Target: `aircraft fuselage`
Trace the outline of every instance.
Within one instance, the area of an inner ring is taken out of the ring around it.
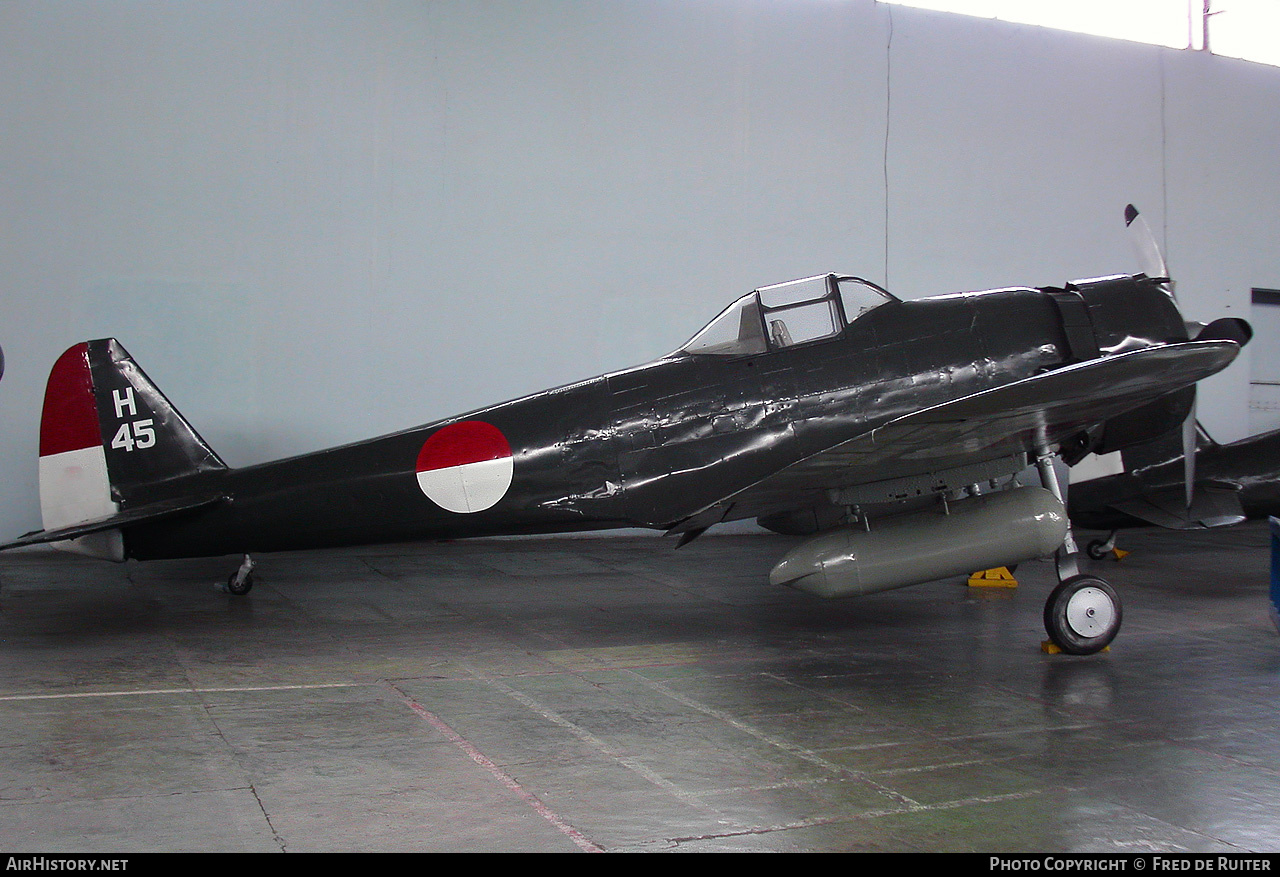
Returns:
[[[1160,287],[1140,276],[1083,282],[1066,290],[1010,289],[890,302],[853,319],[836,337],[732,357],[680,352],[654,362],[477,410],[464,415],[355,444],[250,467],[197,473],[176,483],[156,483],[123,503],[148,503],[195,492],[229,498],[196,515],[149,522],[125,529],[125,555],[145,559],[286,550],[371,543],[635,526],[667,528],[724,496],[723,484],[746,484],[840,441],[926,407],[1026,378],[1089,358],[1187,338],[1179,315]],[[491,438],[495,449],[482,461],[460,456],[452,436]],[[133,453],[129,448],[107,448],[108,455]]]

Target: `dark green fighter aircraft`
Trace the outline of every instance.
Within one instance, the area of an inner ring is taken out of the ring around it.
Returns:
[[[756,289],[731,304],[681,348],[655,361],[371,440],[261,465],[229,469],[113,338],[76,344],[57,361],[48,382],[40,433],[40,493],[44,528],[0,548],[43,543],[116,561],[242,554],[245,560],[227,584],[234,594],[251,589],[252,553],[372,543],[640,526],[666,530],[686,542],[718,523],[752,517],[776,531],[814,534],[775,565],[770,581],[829,597],[873,592],[1057,553],[1060,583],[1045,606],[1049,635],[1065,652],[1088,653],[1104,648],[1118,630],[1122,610],[1110,585],[1080,571],[1053,459],[1109,452],[1176,430],[1192,415],[1194,384],[1230,364],[1249,335],[1242,320],[1221,320],[1188,332],[1161,267],[1150,273],[1078,281],[1059,288],[1011,288],[902,301],[866,279],[828,274]],[[1036,465],[1042,486],[1020,486],[1015,475]]]

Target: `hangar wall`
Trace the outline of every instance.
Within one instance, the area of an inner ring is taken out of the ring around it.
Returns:
[[[36,436],[44,378],[58,353],[80,339],[117,336],[230,465],[247,464],[383,433],[652,358],[676,347],[735,296],[758,285],[829,270],[862,274],[909,298],[944,291],[1040,283],[1136,270],[1119,218],[1126,201],[1137,203],[1164,241],[1188,316],[1248,315],[1250,286],[1280,287],[1280,183],[1272,151],[1280,133],[1280,70],[1236,60],[855,0],[654,0],[528,2],[0,3],[0,334],[8,369],[0,385],[0,536],[37,528]],[[1246,434],[1248,354],[1202,393],[1201,418],[1223,440]]]

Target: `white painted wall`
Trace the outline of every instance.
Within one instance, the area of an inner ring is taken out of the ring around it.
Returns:
[[[853,0],[591,0],[572,2],[55,3],[18,0],[0,5],[0,337],[8,367],[0,386],[0,538],[37,527],[36,436],[45,375],[59,352],[81,339],[117,336],[229,464],[240,465],[368,437],[651,358],[677,346],[730,299],[758,285],[829,270],[865,274],[906,297],[1137,270],[1120,222],[1124,203],[1134,200],[1162,236],[1189,316],[1248,315],[1250,286],[1280,287],[1280,182],[1272,149],[1280,139],[1280,70],[1227,59]],[[1225,440],[1246,434],[1248,362],[1213,380],[1200,408],[1211,431]]]

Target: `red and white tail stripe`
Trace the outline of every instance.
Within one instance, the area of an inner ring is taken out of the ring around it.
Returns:
[[[120,508],[112,497],[89,363],[87,343],[81,343],[64,352],[52,369],[46,390],[40,433],[39,480],[43,528],[54,529],[115,514]],[[110,531],[54,545],[65,550],[118,560],[123,557],[119,531]]]

